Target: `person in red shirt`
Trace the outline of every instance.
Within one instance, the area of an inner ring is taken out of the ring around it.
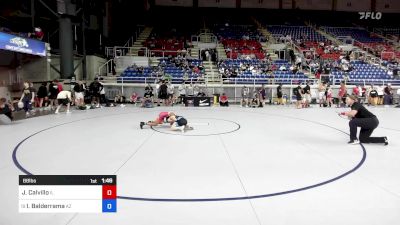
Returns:
[[[359,89],[356,85],[355,87],[353,87],[352,91],[352,95],[359,96]]]
[[[338,107],[345,107],[346,105],[346,103],[347,89],[344,81],[342,81],[340,85],[339,91],[338,94]]]
[[[153,121],[150,121],[146,123],[144,122],[140,122],[140,128],[143,129],[143,126],[146,125],[151,126],[149,127],[160,125],[164,123],[164,120],[168,119],[169,117],[177,115],[173,112],[160,112],[160,113],[157,118]]]
[[[220,106],[224,107],[228,107],[229,105],[228,98],[224,92],[220,97],[219,100]]]

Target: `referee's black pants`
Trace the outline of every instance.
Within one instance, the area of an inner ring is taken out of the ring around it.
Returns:
[[[359,141],[362,143],[385,143],[385,138],[383,137],[370,137],[375,128],[379,125],[379,120],[375,117],[371,117],[373,118],[354,118],[349,122],[350,132],[350,139],[353,140],[357,140],[357,128],[359,127],[361,128],[359,136]]]

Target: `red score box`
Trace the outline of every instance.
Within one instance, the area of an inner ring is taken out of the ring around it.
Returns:
[[[102,198],[105,199],[116,199],[117,193],[116,189],[116,185],[103,185],[102,188]]]

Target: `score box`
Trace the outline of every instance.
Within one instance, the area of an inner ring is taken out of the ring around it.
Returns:
[[[19,212],[22,213],[113,213],[117,212],[117,184],[116,175],[19,175]]]

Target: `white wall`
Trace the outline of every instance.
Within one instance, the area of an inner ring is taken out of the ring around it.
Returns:
[[[39,58],[32,61],[28,63],[21,65],[21,67],[17,69],[17,72],[21,79],[25,81],[33,81],[31,82],[48,80],[50,75],[49,70],[50,68],[45,57],[41,58]]]
[[[347,11],[360,12],[371,11],[371,0],[337,0],[337,5],[336,10],[339,11]]]
[[[0,67],[0,98],[5,98],[8,100],[10,100],[11,94],[8,88],[8,87],[10,83],[10,75],[11,75],[15,73],[15,71],[4,67]]]
[[[376,11],[378,12],[395,13],[400,13],[400,1],[398,0],[377,0],[376,3]]]
[[[296,9],[298,6],[298,8],[306,10],[331,10],[332,8],[332,0],[296,0]]]
[[[201,7],[210,7],[227,8],[236,8],[236,0],[198,0],[198,6]]]
[[[279,7],[279,0],[242,0],[241,3],[241,8],[261,8],[278,9]]]
[[[87,75],[87,80],[93,80],[98,72],[98,68],[106,62],[106,59],[99,57],[91,55],[90,55],[86,57]],[[78,80],[82,80],[83,78],[82,64],[80,64],[78,68],[77,68],[75,72],[76,78]],[[58,57],[53,57],[51,63],[53,65],[58,69],[60,69],[60,61]],[[50,69],[50,80],[52,80],[60,77],[60,76],[54,69]],[[80,61],[81,60],[77,58],[75,59],[74,60],[74,68]]]
[[[92,81],[98,72],[99,67],[103,65],[107,60],[103,58],[97,56],[89,55],[91,56],[87,56],[86,60],[87,68],[87,79]],[[83,66],[80,66],[80,71],[82,67]]]
[[[193,0],[155,0],[155,5],[162,6],[175,6],[188,7],[192,7],[193,5]]]

